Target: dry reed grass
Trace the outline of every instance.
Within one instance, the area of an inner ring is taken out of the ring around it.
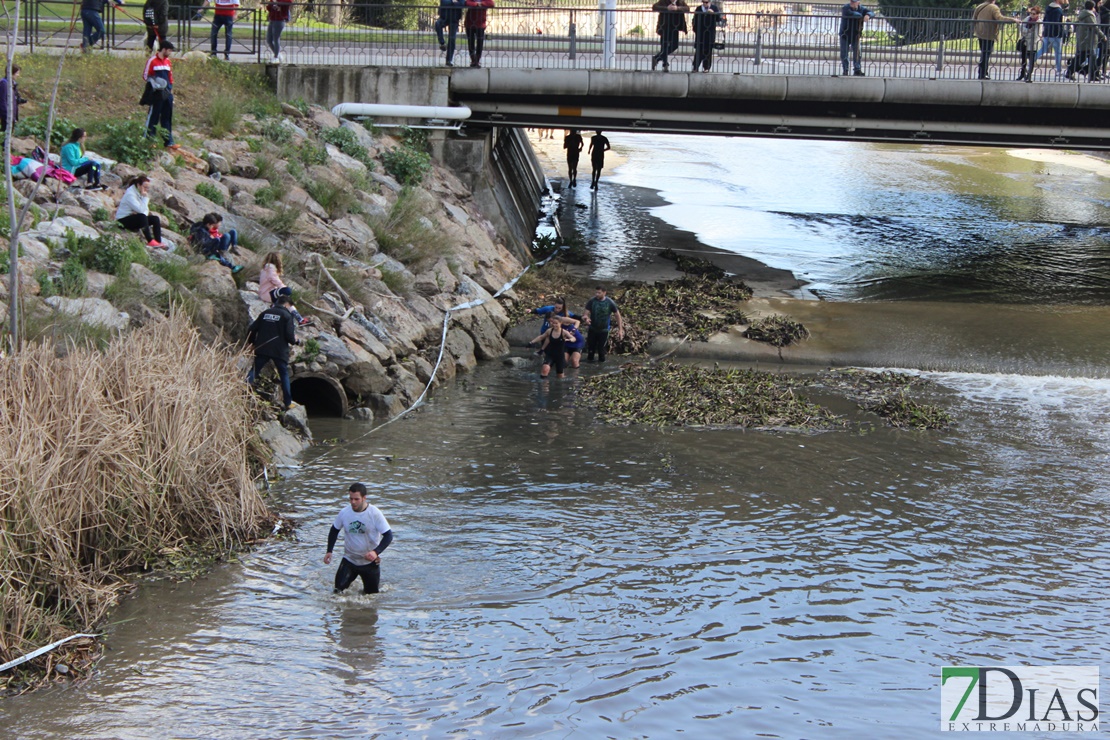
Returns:
[[[0,360],[0,609],[0,664],[75,630],[87,630],[101,621],[126,584],[122,575],[147,566],[177,548],[201,546],[230,549],[258,536],[272,519],[250,473],[250,456],[257,451],[250,394],[230,352],[203,345],[187,318],[178,313],[113,343],[103,352],[78,347],[60,359],[51,346],[32,346],[19,356]]]

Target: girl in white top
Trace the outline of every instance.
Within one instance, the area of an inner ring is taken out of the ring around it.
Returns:
[[[149,214],[149,196],[151,181],[147,175],[137,175],[129,183],[122,197],[115,216],[118,223],[126,230],[140,232],[147,241],[147,246],[164,249],[166,248],[161,239],[161,224],[159,216]]]

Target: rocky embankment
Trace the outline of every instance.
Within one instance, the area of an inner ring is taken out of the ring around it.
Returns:
[[[108,165],[101,193],[61,185],[53,180],[15,183],[17,206],[31,196],[36,207],[20,236],[20,282],[28,324],[79,324],[94,332],[126,332],[162,318],[175,303],[189,312],[205,340],[241,342],[251,320],[266,307],[256,291],[264,254],[279,250],[285,257],[285,282],[294,288],[299,310],[317,321],[298,332],[305,344],[291,367],[294,380],[310,378],[343,395],[350,414],[365,419],[383,419],[401,412],[425,389],[509,350],[502,333],[510,321],[503,306],[490,296],[524,268],[472,202],[471,194],[450,171],[434,166],[405,186],[382,166],[403,143],[314,106],[303,110],[284,105],[286,116],[258,121],[246,116],[237,135],[166,153],[144,171],[152,177],[151,210],[162,218],[168,251],[143,247],[130,265],[109,274],[85,267],[83,280],[67,280],[76,251],[131,236],[119,230],[113,218],[125,181],[142,170],[89,153]],[[237,229],[242,245],[232,259],[247,268],[237,275],[196,253],[185,239],[189,226],[210,212],[225,214],[224,230]],[[481,306],[453,314],[446,336],[444,361],[432,377],[447,307],[483,299]],[[12,150],[28,154],[38,142],[15,138]],[[7,315],[7,280],[0,288],[0,315]]]

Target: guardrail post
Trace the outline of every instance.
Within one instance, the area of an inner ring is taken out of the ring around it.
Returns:
[[[936,72],[942,72],[944,67],[945,53],[945,44],[946,36],[941,33],[940,42],[938,46],[936,65]]]
[[[762,61],[762,29],[757,25],[756,33],[754,65],[759,66]],[[761,19],[757,19],[757,24],[761,22]]]
[[[604,68],[613,68],[615,65],[616,43],[616,0],[605,0],[603,18],[604,16],[604,39],[603,46]]]
[[[571,61],[576,59],[576,29],[575,10],[571,8],[569,16],[569,27],[568,31],[569,43],[569,50],[568,57]]]

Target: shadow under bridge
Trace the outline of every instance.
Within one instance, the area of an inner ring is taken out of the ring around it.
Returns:
[[[1110,86],[1071,84],[1029,84],[1009,81],[682,73],[647,73],[639,71],[466,68],[451,72],[450,98],[472,110],[467,126],[482,125],[615,130],[669,133],[971,145],[1110,150],[1110,130],[1104,122],[1110,106]]]

